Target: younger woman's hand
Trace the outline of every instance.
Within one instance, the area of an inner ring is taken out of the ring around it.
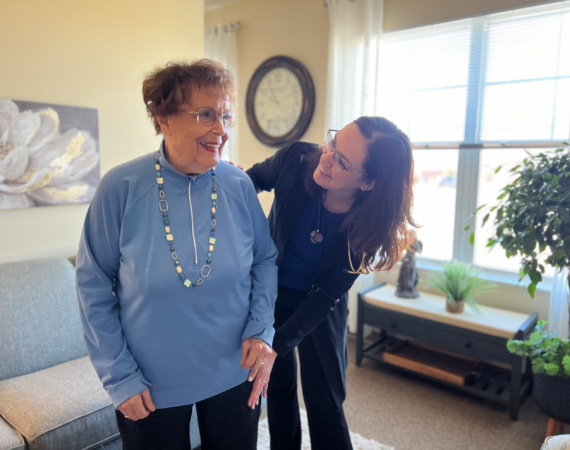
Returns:
[[[230,161],[226,161],[230,164],[236,167],[237,167],[243,171],[243,169],[244,171],[243,166],[234,164],[234,163]]]
[[[277,354],[273,349],[271,353],[264,361],[264,363],[258,371],[254,380],[251,394],[248,400],[248,406],[253,409],[258,405],[260,396],[263,391],[263,397],[267,398],[267,391],[271,373]]]

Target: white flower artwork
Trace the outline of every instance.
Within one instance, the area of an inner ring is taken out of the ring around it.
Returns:
[[[41,206],[48,206],[83,203],[90,203],[100,178],[100,158],[98,130],[97,110],[93,109],[0,99],[0,210]]]

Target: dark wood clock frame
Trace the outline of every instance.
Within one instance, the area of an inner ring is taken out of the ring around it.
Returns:
[[[267,145],[276,147],[287,145],[296,141],[301,138],[307,129],[313,117],[315,102],[315,91],[312,78],[307,68],[300,62],[292,58],[284,56],[274,56],[263,62],[257,69],[253,75],[249,83],[246,98],[246,109],[247,119],[251,129],[258,140]],[[254,100],[257,89],[262,79],[268,72],[278,68],[285,68],[292,72],[297,78],[302,89],[303,103],[300,117],[292,130],[285,135],[276,137],[269,135],[262,130],[254,114]]]

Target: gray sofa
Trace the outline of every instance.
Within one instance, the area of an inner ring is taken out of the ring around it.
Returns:
[[[71,261],[64,259],[48,259],[0,264],[0,450],[55,450],[94,449],[117,450],[123,447],[116,424],[114,409],[87,355],[79,315],[75,286],[75,271]],[[191,424],[192,449],[200,445],[195,412]]]

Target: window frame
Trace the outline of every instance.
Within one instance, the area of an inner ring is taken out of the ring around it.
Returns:
[[[485,85],[484,78],[487,61],[486,56],[489,34],[485,32],[487,16],[497,13],[493,12],[470,17],[471,21],[471,42],[469,50],[469,61],[464,138],[463,143],[435,142],[413,143],[414,150],[447,149],[459,151],[457,173],[457,180],[452,259],[468,263],[485,271],[483,277],[491,280],[509,284],[529,284],[527,280],[519,281],[519,272],[495,269],[474,265],[474,246],[470,242],[470,232],[464,232],[466,225],[474,225],[473,214],[479,205],[477,203],[481,150],[485,149],[518,148],[555,148],[569,144],[565,142],[548,141],[518,142],[514,141],[502,142],[481,142],[479,124],[481,119],[483,106],[482,93]],[[424,257],[417,255],[418,268],[442,270],[443,261]],[[552,289],[553,277],[545,277],[537,289],[548,291]],[[519,9],[523,9],[538,5],[527,5]],[[452,22],[466,19],[464,18],[445,22]],[[389,33],[396,33],[403,30],[395,30]],[[551,3],[563,3],[561,0]]]

